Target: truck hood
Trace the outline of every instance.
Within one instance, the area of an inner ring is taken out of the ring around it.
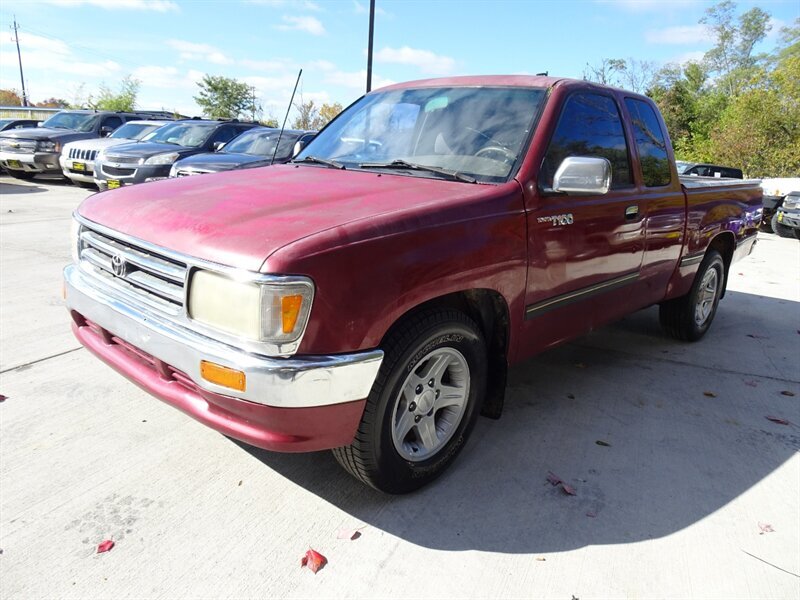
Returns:
[[[94,132],[80,132],[73,130],[36,127],[37,128],[27,128],[5,131],[0,133],[0,137],[33,140],[45,140],[60,141],[65,143],[71,141],[98,137]]]
[[[73,148],[83,150],[99,150],[133,142],[129,139],[119,138],[94,138],[71,142],[68,144],[69,148]]]
[[[272,253],[293,242],[356,221],[365,221],[363,236],[378,235],[377,228],[371,228],[370,222],[379,215],[401,211],[418,211],[423,206],[465,200],[493,192],[496,187],[409,176],[361,171],[345,171],[305,165],[277,165],[260,169],[233,171],[147,183],[96,194],[86,199],[77,210],[82,217],[127,235],[194,257],[257,272]],[[353,239],[343,240],[337,243],[352,243]]]

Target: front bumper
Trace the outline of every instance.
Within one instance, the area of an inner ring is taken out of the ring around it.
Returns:
[[[784,207],[778,208],[778,216],[777,221],[782,225],[800,230],[800,209],[787,209]]]
[[[0,152],[0,165],[8,170],[13,170],[29,172],[40,174],[57,173],[61,173],[61,167],[59,163],[60,153],[42,153],[44,152],[29,153]]]
[[[359,424],[366,399],[382,362],[383,352],[378,350],[346,355],[296,357],[289,359],[271,358],[248,353],[173,324],[158,315],[143,312],[112,297],[76,264],[64,269],[66,303],[72,317],[74,334],[89,350],[148,392],[222,433],[262,448],[280,451],[309,451],[349,445]],[[246,391],[239,392],[205,381],[200,375],[200,360],[210,361],[243,371],[246,377]]]
[[[76,159],[66,158],[62,155],[59,160],[60,167],[64,176],[72,180],[88,183],[94,183],[94,161],[88,161]],[[83,165],[82,169],[75,169],[76,165]]]

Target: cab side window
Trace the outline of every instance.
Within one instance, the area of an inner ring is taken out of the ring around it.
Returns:
[[[600,94],[583,92],[571,95],[566,102],[544,159],[540,173],[540,186],[546,189],[552,189],[553,179],[556,171],[563,160],[569,156],[600,157],[610,160],[612,168],[612,188],[620,188],[632,185],[631,169],[627,144],[618,108],[613,98]]]
[[[213,144],[217,142],[221,142],[226,143],[235,137],[240,133],[239,129],[232,126],[223,126],[215,133],[213,135],[209,143],[209,144]]]
[[[666,142],[657,117],[651,106],[645,102],[627,97],[625,103],[632,121],[635,141],[640,160],[644,184],[648,187],[658,187],[668,185],[671,180],[671,169],[667,153]]]
[[[106,128],[110,128],[112,131],[116,129],[122,125],[123,121],[119,116],[108,116],[103,121],[102,127]]]

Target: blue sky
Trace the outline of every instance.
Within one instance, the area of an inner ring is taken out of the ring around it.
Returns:
[[[14,13],[20,25],[20,40],[29,96],[35,101],[54,96],[71,100],[95,91],[102,81],[114,89],[126,74],[141,79],[140,108],[178,110],[185,114],[200,114],[192,98],[204,73],[234,77],[253,85],[266,115],[283,116],[299,68],[304,68],[301,90],[305,101],[350,103],[364,91],[369,0],[195,0],[4,0],[0,9],[0,87],[20,89],[15,49],[9,31]],[[373,85],[444,75],[548,72],[558,76],[581,77],[586,63],[596,63],[602,57],[629,58],[667,63],[701,57],[710,44],[707,33],[697,22],[711,2],[696,1],[620,0],[547,1],[423,0],[377,0]],[[773,16],[773,31],[759,50],[773,48],[778,28],[800,16],[799,0],[738,2],[739,13],[758,5]]]

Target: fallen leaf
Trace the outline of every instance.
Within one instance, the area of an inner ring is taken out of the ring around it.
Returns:
[[[568,395],[567,393],[567,398],[573,400],[575,399],[575,395],[571,393],[569,393]]]
[[[567,484],[562,482],[562,488],[565,493],[569,495],[576,495],[576,490],[572,487]]]
[[[595,518],[597,515],[594,511],[590,511],[586,513],[586,516],[591,518]]]
[[[542,557],[536,557],[535,561],[539,561],[543,562],[546,561],[546,558]]]
[[[243,480],[239,480],[238,485],[238,486],[242,486],[243,482]]]
[[[766,418],[766,419],[772,422],[783,425],[788,425],[790,424],[788,420],[779,417],[773,416],[768,416],[770,415],[764,417]]]
[[[759,522],[758,521],[758,526],[761,531],[761,534],[773,532],[775,531],[770,524]]]
[[[342,529],[338,531],[337,538],[342,539],[354,540],[358,539],[361,535],[361,531],[364,527],[363,525],[362,527],[349,529]]]
[[[745,379],[744,384],[750,387],[757,387],[758,385],[759,384],[755,381],[751,380],[746,380]]]
[[[7,398],[7,396],[3,395],[0,394],[0,402],[4,402]]]
[[[112,540],[104,540],[98,545],[97,549],[97,553],[102,553],[110,551],[115,545],[115,542]]]
[[[554,486],[556,486],[562,482],[561,478],[560,478],[552,472],[548,471],[547,480],[549,482]]]
[[[747,338],[748,337],[755,339],[769,339],[769,336],[767,336],[756,334],[747,334]]]
[[[795,393],[791,391],[787,390],[785,390],[780,392],[782,396],[783,395],[786,396],[791,397],[795,396]]]
[[[610,447],[611,445],[611,444],[602,440],[597,440],[595,443],[600,446],[606,447]]]
[[[301,559],[301,567],[307,567],[315,574],[327,564],[327,559],[322,555],[313,549],[309,549]]]
[[[705,391],[704,390],[703,395],[707,397],[714,398],[716,397],[716,394],[712,392],[709,391]]]

